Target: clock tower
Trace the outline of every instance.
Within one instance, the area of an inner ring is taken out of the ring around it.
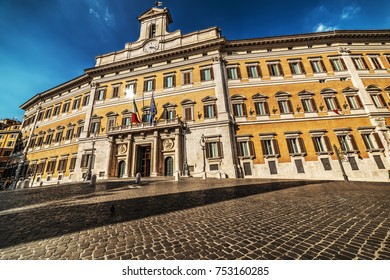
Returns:
[[[137,42],[141,41],[150,40],[154,40],[152,39],[159,40],[164,39],[164,36],[169,34],[168,31],[168,25],[172,22],[172,18],[168,9],[164,8],[153,7],[148,10],[144,13],[138,17],[138,22],[139,21],[141,25],[140,30],[140,36]],[[155,45],[151,44],[146,50],[152,51],[155,49]]]

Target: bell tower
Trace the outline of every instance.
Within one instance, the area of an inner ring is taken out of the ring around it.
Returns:
[[[170,13],[168,9],[166,8],[153,7],[138,17],[138,21],[141,23],[140,30],[140,38],[136,41],[143,41],[155,38],[162,39],[165,35],[169,34],[168,31],[168,25],[172,22],[172,18]]]

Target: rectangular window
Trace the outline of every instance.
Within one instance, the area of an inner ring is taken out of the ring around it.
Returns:
[[[49,145],[51,144],[53,138],[53,134],[51,133],[47,135],[46,140],[46,144]]]
[[[248,77],[251,78],[259,78],[261,76],[261,72],[260,67],[259,65],[247,65],[247,69]]]
[[[386,107],[386,103],[383,97],[380,93],[376,94],[371,94],[371,97],[374,103],[374,104],[377,108],[381,108]]]
[[[105,100],[106,90],[105,88],[101,89],[98,89],[96,93],[95,100],[100,101],[101,101]]]
[[[68,101],[66,101],[63,106],[62,111],[62,113],[67,113],[69,111],[70,107],[70,100]]]
[[[83,168],[89,168],[90,164],[92,167],[93,169],[95,159],[95,155],[93,156],[93,160],[91,154],[85,154],[83,155],[82,156],[80,167]],[[91,163],[91,159],[92,161]]]
[[[111,98],[115,98],[119,97],[119,86],[113,86],[112,90],[112,94]]]
[[[100,122],[95,122],[97,121],[93,122],[92,121],[90,129],[90,133],[95,134],[97,133],[98,135],[100,127]]]
[[[89,104],[90,96],[91,95],[85,95],[83,99],[83,104],[82,105],[83,107],[88,105]]]
[[[70,163],[69,169],[72,170],[74,170],[76,166],[76,162],[77,158],[76,157],[72,157]]]
[[[130,84],[126,84],[125,91],[125,97],[128,98],[133,98],[135,96],[136,92],[136,84],[134,83],[128,83]]]
[[[73,105],[72,110],[74,110],[79,109],[81,101],[81,98],[78,98],[73,101]]]
[[[370,57],[370,59],[372,63],[374,69],[377,70],[383,69],[382,64],[380,62],[379,57]]]
[[[269,115],[269,107],[267,102],[265,101],[261,102],[255,102],[255,105],[256,115],[262,116],[263,115]]]
[[[43,112],[39,112],[38,114],[37,121],[41,121],[43,118]]]
[[[164,76],[164,88],[171,88],[175,87],[175,75],[168,75]]]
[[[237,117],[241,117],[246,116],[246,111],[245,104],[240,103],[238,104],[232,104],[233,110],[233,115]]]
[[[270,76],[283,76],[283,71],[282,67],[280,63],[271,63],[273,64],[268,64],[268,68],[269,70]]]
[[[52,161],[49,161],[46,168],[46,172],[49,173],[53,173],[55,169],[56,163],[56,161],[54,160],[50,160]]]
[[[66,133],[66,140],[71,140],[73,138],[74,130],[73,128],[69,128]]]
[[[61,131],[59,132],[57,132],[55,138],[55,142],[57,143],[61,141],[62,139],[63,132]]]
[[[66,172],[67,160],[68,159],[61,159],[59,162],[57,170],[59,172]]]
[[[238,142],[237,143],[238,153],[239,157],[250,157],[254,156],[254,151],[253,142],[251,141],[240,141]]]
[[[182,72],[182,84],[185,85],[192,84],[192,71],[185,71],[187,72]]]
[[[325,97],[324,99],[326,106],[328,110],[328,111],[339,110],[340,110],[340,107],[338,102],[336,98],[337,97]]]
[[[108,118],[107,125],[107,129],[110,131],[114,126],[115,128],[115,121],[117,121],[113,118],[109,119]]]
[[[281,115],[282,114],[286,114],[294,112],[293,111],[292,105],[290,100],[279,100],[278,102],[280,110]]]
[[[210,81],[214,79],[213,73],[213,69],[211,68],[205,68],[200,70],[201,77],[201,81]]]
[[[46,162],[40,162],[37,167],[37,173],[42,174],[44,172],[46,164]]]
[[[183,109],[184,111],[184,119],[187,121],[193,120],[193,107],[187,107]]]
[[[317,108],[315,102],[313,98],[303,98],[305,99],[301,99],[302,105],[305,113],[317,112]]]
[[[278,146],[277,141],[276,139],[263,139],[265,140],[261,140],[261,144],[263,153],[263,155],[267,157],[271,156],[275,156],[279,155],[279,150]]]
[[[289,62],[290,69],[292,74],[295,75],[300,75],[305,74],[305,72],[303,64],[301,61],[292,61],[294,62]]]
[[[357,70],[367,70],[368,68],[367,64],[364,58],[362,57],[353,57],[352,60]]]
[[[234,66],[236,67],[228,67],[227,69],[227,73],[228,79],[234,80],[239,79],[241,79],[241,75],[239,66]]]
[[[330,59],[332,67],[335,72],[340,71],[345,71],[347,68],[343,59],[341,58],[332,58]]]
[[[149,80],[145,80],[144,83],[144,92],[148,92],[156,90],[155,89],[155,79],[147,79]]]
[[[208,104],[210,105],[205,105],[204,108],[204,117],[207,118],[212,118],[216,117],[216,105],[214,104]]]
[[[222,156],[221,143],[219,142],[209,142],[207,143],[206,144],[206,155],[208,159],[219,158],[223,157]]]
[[[326,72],[326,69],[324,63],[322,59],[317,59],[319,60],[310,60],[311,65],[313,70],[313,73],[322,73]]]
[[[76,137],[79,138],[80,137],[83,130],[83,126],[79,126],[78,128],[77,126]]]
[[[51,117],[52,109],[53,108],[50,108],[46,110],[45,115],[45,119],[47,119]]]
[[[351,109],[358,109],[363,107],[362,103],[361,102],[359,97],[355,94],[356,95],[347,95],[346,97],[348,104]]]

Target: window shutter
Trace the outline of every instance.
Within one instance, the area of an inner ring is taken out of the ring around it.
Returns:
[[[299,63],[302,73],[302,74],[306,74],[306,72],[303,64],[301,60]]]
[[[280,109],[280,113],[285,113],[282,105],[282,101],[278,101],[279,109]]]
[[[312,69],[313,73],[317,73],[316,72],[313,61],[310,61],[310,62]]]
[[[205,70],[200,69],[202,70],[200,70],[201,81],[204,81],[205,79]]]
[[[291,61],[289,64],[288,62],[291,74],[297,74],[295,73],[294,72],[293,64]]]
[[[172,78],[172,84],[174,88],[176,85],[176,75],[173,75]]]
[[[272,141],[274,149],[274,154],[276,155],[280,155],[280,152],[277,140],[276,139],[272,139]]]
[[[266,152],[264,140],[262,140],[260,141],[261,145],[262,151],[263,156],[266,156],[268,154]]]
[[[357,144],[353,135],[349,135],[352,146],[355,151],[359,151]]]
[[[154,92],[156,84],[156,80],[154,79],[153,78],[152,85],[152,89]]]
[[[346,100],[350,108],[353,108],[351,103],[350,99],[346,97]]]
[[[365,69],[369,69],[367,64],[363,56],[362,55],[361,59],[364,65]]]
[[[243,112],[243,116],[247,116],[247,112],[246,105],[244,102],[242,105]]]
[[[281,63],[278,63],[278,65],[279,71],[281,76],[285,76],[284,75],[283,69]]]
[[[222,143],[221,142],[217,142],[218,154],[219,157],[222,158],[223,158],[223,152]]]
[[[386,103],[382,95],[382,94],[379,93],[378,96],[379,99],[382,104],[382,107],[386,107]]]
[[[379,133],[374,132],[376,133],[373,133],[373,135],[377,144],[379,149],[384,149],[383,143],[382,142],[378,134]]]
[[[241,147],[240,143],[241,145],[241,142],[236,142],[237,146],[237,150],[238,156],[243,156]]]
[[[344,148],[346,147],[344,147],[342,137],[338,135],[337,137],[340,145],[341,150],[344,151],[346,150]]]
[[[211,105],[213,106],[213,111],[214,115],[211,117],[217,117],[217,109],[216,104]]]
[[[299,137],[298,139],[302,155],[303,154],[307,154],[306,148],[304,142],[303,138]]]
[[[359,96],[358,95],[357,93],[355,96],[357,102],[359,106],[359,108],[363,108],[363,105]]]
[[[262,76],[261,69],[259,65],[256,65],[257,73],[258,73],[258,77],[261,77]]]
[[[255,156],[255,152],[254,145],[253,141],[248,141],[250,156]]]
[[[308,112],[309,111],[307,107],[305,101],[304,103],[304,99],[301,99],[302,107],[303,105],[304,112]]]
[[[336,67],[335,67],[334,63],[336,59],[331,59],[330,62],[331,62],[331,66],[333,70],[333,71],[337,71]]]
[[[212,66],[210,69],[210,74],[211,80],[214,80],[214,72]]]
[[[319,148],[315,140],[316,137],[312,137],[313,147],[314,145],[315,151],[316,153],[320,152]]]
[[[147,91],[147,82],[145,79],[144,84],[143,91]]]
[[[264,104],[265,111],[267,115],[271,114],[269,113],[269,109],[268,102],[265,101]]]
[[[230,68],[226,68],[227,78],[230,79],[231,79],[231,75]]]
[[[324,134],[323,138],[325,142],[326,150],[329,152],[333,152],[332,145],[330,142],[329,137],[325,135]]]
[[[167,88],[167,82],[168,76],[164,76],[163,81],[163,87],[166,88]]]
[[[310,98],[311,106],[312,104],[313,111],[318,111],[315,100],[313,99],[315,98]]]
[[[359,70],[359,68],[356,61],[357,58],[352,58],[352,60],[356,70]]]
[[[255,107],[256,115],[260,115],[259,105],[260,106],[261,106],[260,102],[256,102],[254,103]]]
[[[250,70],[250,66],[246,66],[247,72],[247,74],[249,78],[253,78]]]
[[[287,100],[287,102],[289,109],[290,113],[293,113],[294,112],[291,100]]]
[[[347,68],[347,67],[343,58],[340,58],[340,61],[343,67],[343,70],[346,70]]]
[[[272,70],[272,68],[270,64],[267,65],[269,73],[270,76],[274,76],[274,74]]]
[[[232,104],[233,114],[235,116],[237,116],[237,112],[236,107],[237,104]]]
[[[210,143],[206,143],[205,145],[206,149],[206,158],[210,158]]]
[[[236,67],[237,75],[238,79],[241,79],[241,71],[239,66]]]
[[[293,154],[293,149],[291,143],[291,139],[287,138],[286,140],[288,148],[288,150],[289,154]]]
[[[335,103],[337,109],[340,110],[341,110],[341,107],[338,100],[336,96],[333,96],[333,99]]]
[[[210,116],[208,114],[207,105],[205,105],[203,106],[204,112],[204,118],[210,118]]]
[[[365,145],[366,149],[370,149],[370,147],[369,143],[368,143],[366,138],[363,136],[368,135],[370,134],[361,134],[363,141]]]
[[[322,67],[323,72],[327,72],[325,65],[322,59],[321,58],[320,63]]]

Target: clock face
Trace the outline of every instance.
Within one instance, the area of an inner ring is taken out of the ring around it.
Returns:
[[[143,52],[150,53],[157,51],[158,47],[158,42],[156,41],[153,41],[146,43],[143,49],[145,51]]]

